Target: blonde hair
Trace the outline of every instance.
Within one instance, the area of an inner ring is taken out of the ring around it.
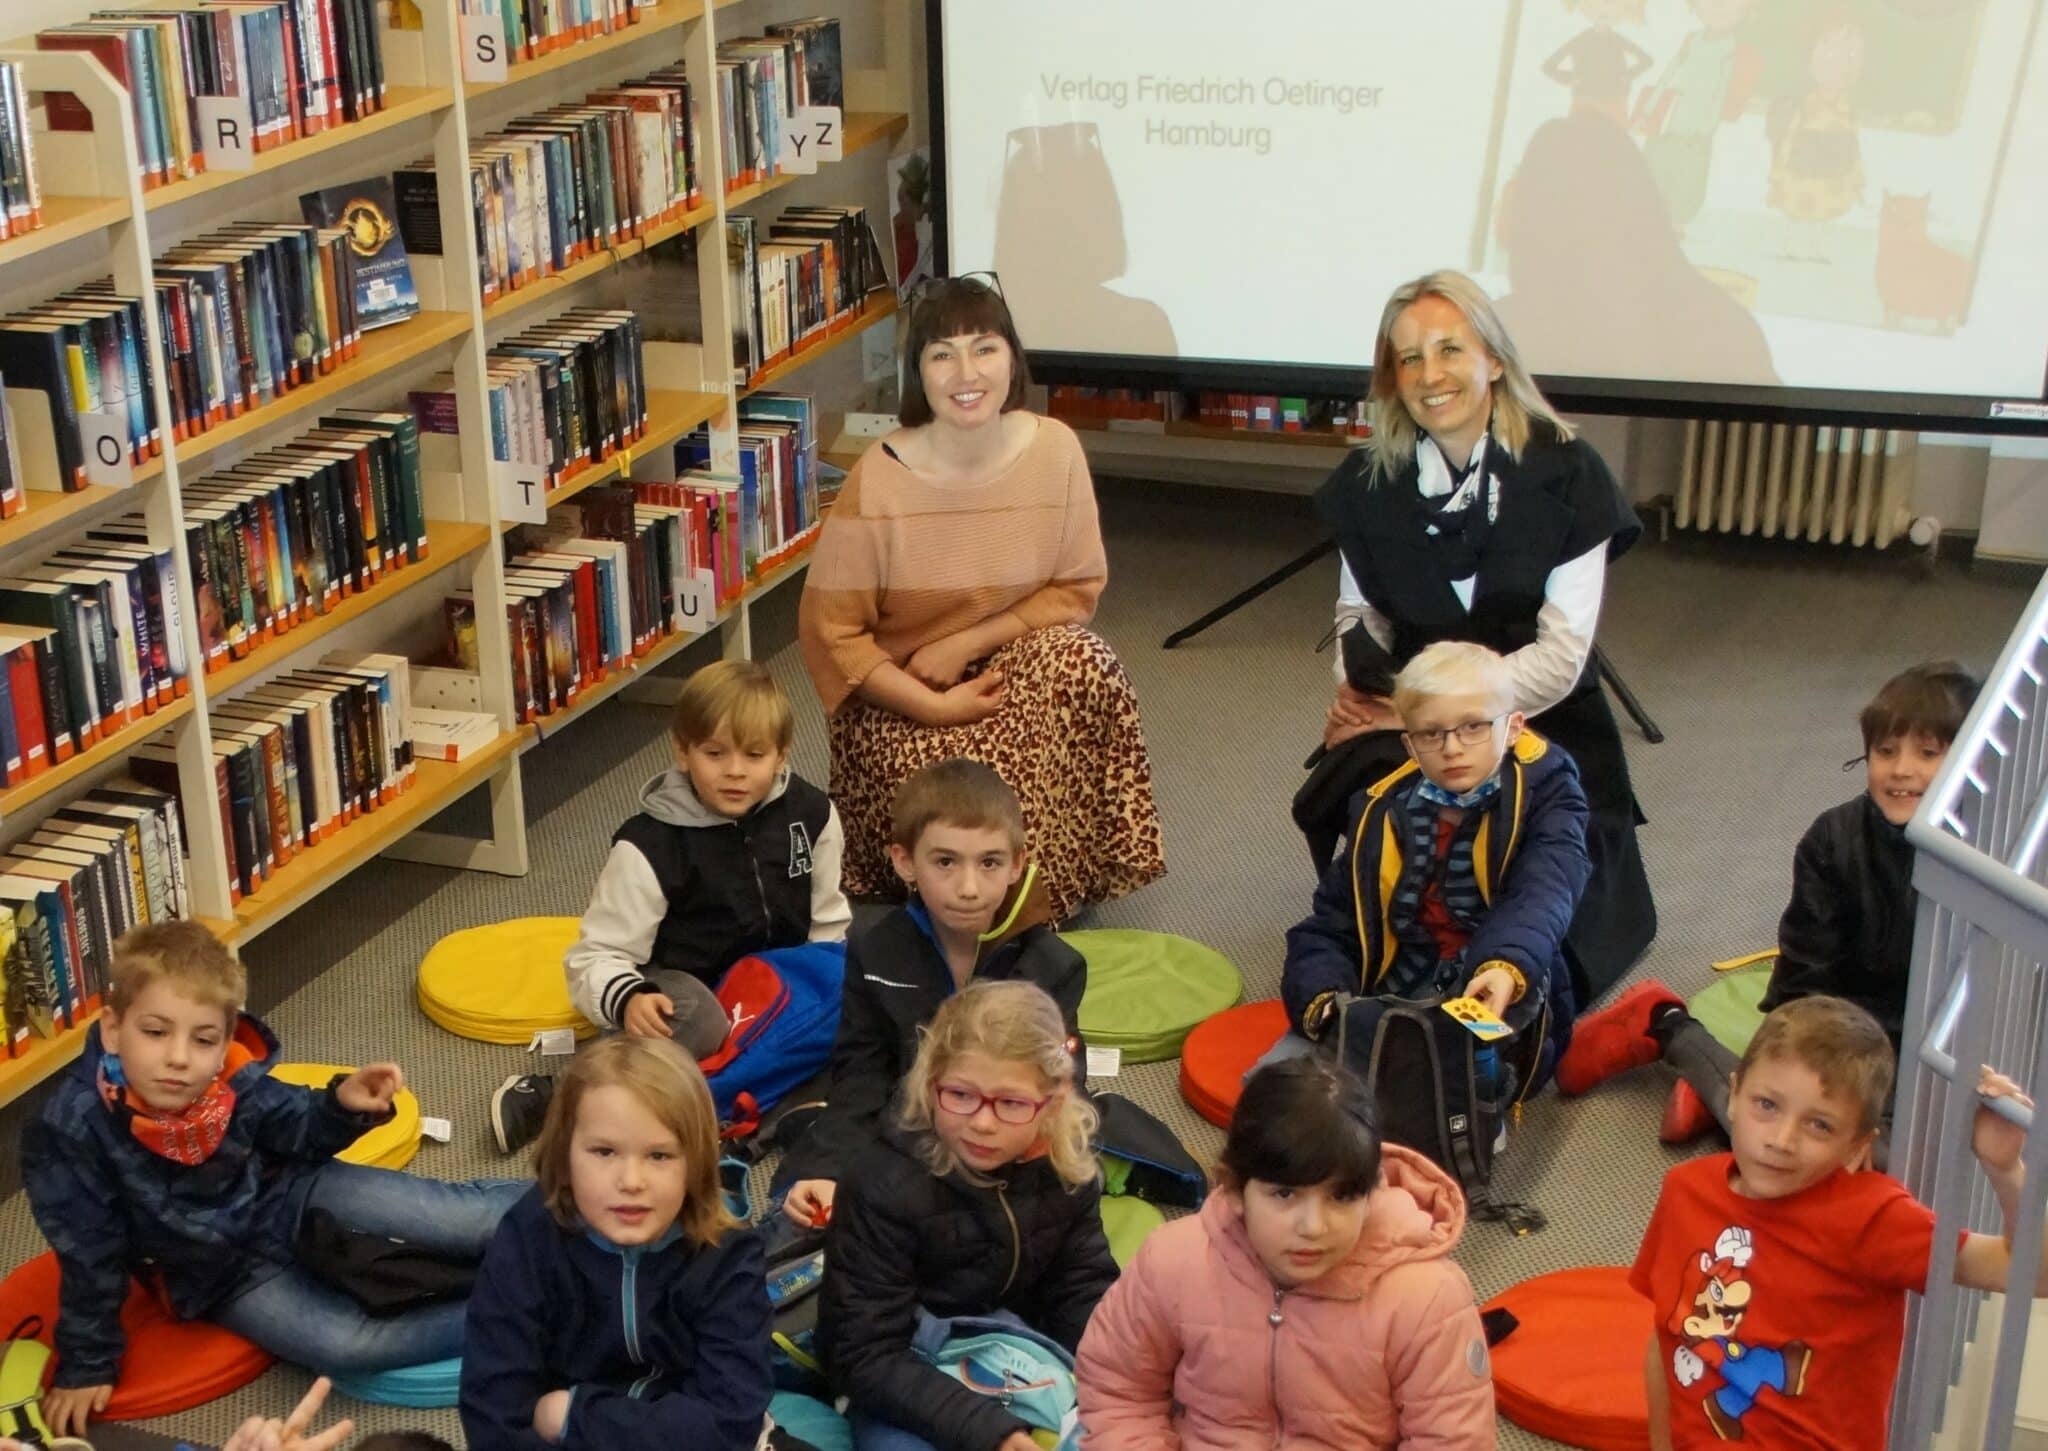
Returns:
[[[1836,997],[1810,996],[1784,1003],[1764,1017],[1735,1070],[1738,1081],[1758,1062],[1767,1058],[1792,1061],[1812,1071],[1829,1094],[1840,1094],[1856,1101],[1861,1113],[1860,1133],[1879,1126],[1892,1088],[1895,1060],[1893,1046],[1875,1017],[1862,1007]]]
[[[672,1040],[621,1036],[602,1039],[580,1052],[559,1079],[534,1151],[536,1174],[543,1199],[556,1222],[567,1230],[585,1227],[575,1203],[569,1160],[582,1101],[592,1089],[614,1085],[626,1089],[675,1136],[684,1160],[685,1194],[677,1222],[686,1238],[697,1245],[712,1245],[739,1223],[725,1208],[720,1177],[717,1116],[710,1090],[699,1068]]]
[[[106,1000],[117,1016],[125,1015],[139,995],[153,983],[163,981],[190,999],[224,1011],[230,1026],[246,1000],[247,982],[244,966],[207,928],[192,920],[172,920],[132,928],[115,942]]]
[[[1374,478],[1389,477],[1414,458],[1420,429],[1399,396],[1398,365],[1391,333],[1402,312],[1424,297],[1438,297],[1458,308],[1488,355],[1502,366],[1502,377],[1493,384],[1490,435],[1516,459],[1531,438],[1534,423],[1540,420],[1563,442],[1577,435],[1541,394],[1486,292],[1467,276],[1454,270],[1439,270],[1398,286],[1384,306],[1375,346],[1369,405],[1371,436],[1366,445],[1375,465]]]
[[[794,713],[788,698],[764,664],[748,660],[721,660],[697,670],[685,684],[676,702],[671,723],[672,738],[684,749],[710,739],[722,728],[727,729],[735,745],[741,748],[770,748],[787,753],[794,739]]]
[[[1392,698],[1397,713],[1405,720],[1414,709],[1432,699],[1450,695],[1485,695],[1499,706],[1503,715],[1514,708],[1514,680],[1503,656],[1486,646],[1467,641],[1445,640],[1429,645],[1415,655],[1396,677]]]
[[[1027,838],[1021,805],[1014,791],[997,772],[983,763],[965,758],[953,758],[933,763],[913,773],[898,786],[891,807],[890,843],[913,852],[922,834],[936,822],[962,828],[1004,831],[1013,852],[1023,853]]]
[[[955,1059],[974,1052],[999,1062],[1030,1064],[1055,1096],[1040,1120],[1041,1139],[1055,1173],[1072,1190],[1096,1180],[1100,1171],[1092,1143],[1100,1119],[1075,1082],[1073,1044],[1054,999],[1032,982],[1013,981],[974,982],[945,1001],[921,1033],[918,1054],[901,1087],[898,1123],[917,1137],[922,1157],[933,1173],[944,1176],[965,1167],[934,1131],[934,1104],[938,1083]]]

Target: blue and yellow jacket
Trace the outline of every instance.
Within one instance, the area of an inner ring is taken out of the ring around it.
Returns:
[[[1525,728],[1501,763],[1499,793],[1484,807],[1473,844],[1473,875],[1487,910],[1475,927],[1464,957],[1468,978],[1489,962],[1507,963],[1527,985],[1505,1016],[1527,1047],[1518,1074],[1528,1089],[1539,1085],[1568,1043],[1575,1009],[1563,940],[1591,871],[1584,838],[1588,809],[1575,764],[1566,752]],[[1398,810],[1422,778],[1412,759],[1362,792],[1353,805],[1353,829],[1316,889],[1310,915],[1289,931],[1281,994],[1295,1032],[1307,1033],[1306,1021],[1326,994],[1365,995],[1381,991],[1401,946],[1388,922],[1405,867]]]

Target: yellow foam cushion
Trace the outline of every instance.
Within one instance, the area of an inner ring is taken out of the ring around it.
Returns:
[[[395,1099],[393,1119],[365,1133],[336,1157],[342,1161],[363,1166],[401,1170],[416,1156],[421,1138],[421,1112],[418,1100],[410,1090],[401,1090]],[[323,1090],[336,1076],[354,1072],[352,1066],[292,1062],[273,1065],[270,1075],[282,1081]]]
[[[423,959],[418,972],[417,998],[427,1017],[457,1035],[488,1042],[526,1045],[536,1032],[571,1027],[581,1039],[597,1032],[571,1005],[563,965],[565,954],[576,938],[579,918],[530,916],[455,932],[440,940]]]

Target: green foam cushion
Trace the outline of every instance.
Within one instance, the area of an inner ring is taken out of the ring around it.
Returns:
[[[1098,929],[1061,934],[1087,961],[1088,983],[1079,1011],[1079,1027],[1090,1046],[1119,1048],[1127,1062],[1167,1061],[1177,1056],[1189,1032],[1206,1019],[1235,1005],[1243,994],[1240,973],[1226,957],[1201,943],[1172,934],[1126,929]]]
[[[1694,995],[1688,1003],[1688,1011],[1724,1046],[1737,1055],[1744,1053],[1763,1018],[1760,1004],[1768,989],[1775,966],[1775,958],[1717,974],[1714,981]]]
[[[1127,1196],[1104,1196],[1100,1201],[1102,1223],[1113,1257],[1120,1269],[1127,1267],[1146,1237],[1165,1222],[1163,1212],[1150,1202]]]

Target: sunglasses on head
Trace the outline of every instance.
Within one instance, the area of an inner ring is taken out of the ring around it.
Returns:
[[[984,270],[948,277],[928,277],[920,281],[912,291],[910,300],[913,307],[929,299],[941,296],[949,289],[956,288],[977,292],[991,292],[1006,302],[998,274],[992,270]]]

